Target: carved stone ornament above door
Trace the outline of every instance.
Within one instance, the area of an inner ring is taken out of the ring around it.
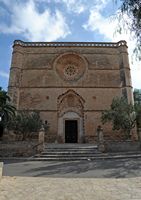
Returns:
[[[84,102],[85,102],[83,98],[78,94],[74,91],[72,90],[68,90],[68,91],[64,93],[58,97],[58,113],[59,117],[63,115],[68,112],[74,112],[78,114],[78,115],[82,117],[83,116]]]

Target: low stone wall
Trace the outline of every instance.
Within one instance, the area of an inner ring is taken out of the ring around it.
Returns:
[[[10,141],[8,142],[17,141],[22,141],[23,137],[23,135],[19,133],[20,134],[16,133],[12,132],[14,131],[7,131],[3,134],[2,141],[6,142]],[[36,132],[32,132],[32,134],[31,132],[27,138],[29,140],[38,140],[38,133]]]
[[[27,157],[35,154],[36,152],[36,148],[32,148],[39,143],[37,142],[39,141],[19,141],[3,142],[1,140],[0,145],[0,157],[18,157],[22,156]]]
[[[45,142],[48,143],[55,143],[53,142],[57,141],[57,135],[55,134],[45,133]]]
[[[89,144],[93,143],[97,143],[97,136],[93,135],[95,136],[85,136],[84,139],[84,143],[91,143]]]
[[[21,135],[23,134],[17,134],[12,131],[11,131],[4,133],[4,134],[2,138],[2,141],[6,142],[8,141],[10,142],[15,141],[19,142],[17,141],[22,141],[23,136]],[[56,134],[52,134],[48,132],[45,132],[45,142],[49,143],[53,143],[57,140],[57,136]],[[38,140],[38,134],[40,133],[35,132],[33,133],[32,133],[26,138],[29,140]]]
[[[105,143],[105,147],[107,152],[121,152],[136,151],[141,151],[141,145],[139,141],[133,141],[135,142],[131,141],[119,141],[121,142],[117,141],[106,141]]]

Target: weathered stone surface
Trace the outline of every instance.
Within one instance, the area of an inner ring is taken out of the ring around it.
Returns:
[[[106,147],[106,151],[113,152],[126,152],[130,151],[134,152],[134,151],[136,152],[141,150],[140,143],[139,141],[107,141],[105,145]]]
[[[38,153],[42,152],[44,148],[45,135],[45,131],[43,127],[42,127],[39,132],[38,139],[38,144],[37,149]]]
[[[15,141],[16,139],[16,133],[15,135],[13,131],[10,131],[6,132],[3,136],[3,141]]]
[[[23,156],[28,157],[35,154],[36,150],[37,149],[33,147],[38,144],[38,141],[10,141],[4,142],[5,141],[1,142],[0,143],[0,157],[18,157]]]
[[[141,186],[141,177],[133,178],[123,178],[125,179],[117,178],[101,178],[97,179],[91,178],[56,178],[34,177],[11,177],[5,176],[2,180],[0,186],[0,194],[1,200],[13,199],[16,200],[24,200],[27,196],[29,200],[35,199],[33,200],[78,200],[82,199],[89,200],[105,200],[109,199],[116,200],[141,200],[141,194],[140,190]]]
[[[95,143],[96,137],[95,138],[97,126],[101,123],[101,112],[109,107],[112,101],[113,97],[125,95],[131,103],[133,99],[127,48],[125,41],[113,44],[98,44],[94,45],[88,44],[78,44],[67,46],[66,43],[61,44],[53,43],[50,45],[34,43],[30,45],[25,43],[14,43],[9,85],[9,94],[11,97],[13,102],[18,110],[27,110],[32,111],[36,110],[40,112],[41,118],[48,121],[50,126],[48,134],[46,138],[48,138],[48,142],[55,142],[59,134],[65,143],[65,120],[77,120],[78,130],[78,142],[86,141]],[[107,139],[115,139],[119,138],[118,134],[112,134],[112,130],[110,125],[103,125],[104,133],[104,137]],[[64,94],[69,94],[69,90],[73,92],[71,98],[69,95],[60,101],[60,96]],[[80,103],[80,99],[85,100]],[[70,102],[74,101],[73,106]],[[79,132],[83,132],[80,136]]]
[[[2,177],[3,166],[3,162],[0,162],[0,180]]]

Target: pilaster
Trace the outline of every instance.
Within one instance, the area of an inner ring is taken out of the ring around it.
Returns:
[[[120,75],[122,86],[122,93],[125,98],[127,98],[127,99],[129,103],[133,103],[134,102],[133,99],[132,85],[131,80],[130,67],[129,63],[128,54],[127,48],[128,48],[125,41],[124,41],[123,45],[122,45],[118,47],[119,51],[119,53],[120,61],[119,59],[120,65]]]
[[[18,110],[19,102],[19,90],[21,79],[22,70],[23,60],[23,56],[24,52],[23,51],[23,47],[22,47],[18,45],[14,45],[13,48],[12,59],[10,71],[9,85],[8,89],[8,93],[11,98],[13,104]]]

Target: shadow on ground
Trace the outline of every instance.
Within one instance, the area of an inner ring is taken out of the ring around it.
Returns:
[[[63,162],[57,161],[59,162],[53,161],[52,162],[46,161],[13,161],[15,160],[8,161],[4,160],[4,166],[3,175],[8,176],[29,176],[38,177],[42,176],[61,177],[66,177],[93,178],[123,178],[136,177],[141,176],[141,159],[133,159],[128,159],[101,160],[93,161],[69,161]]]

